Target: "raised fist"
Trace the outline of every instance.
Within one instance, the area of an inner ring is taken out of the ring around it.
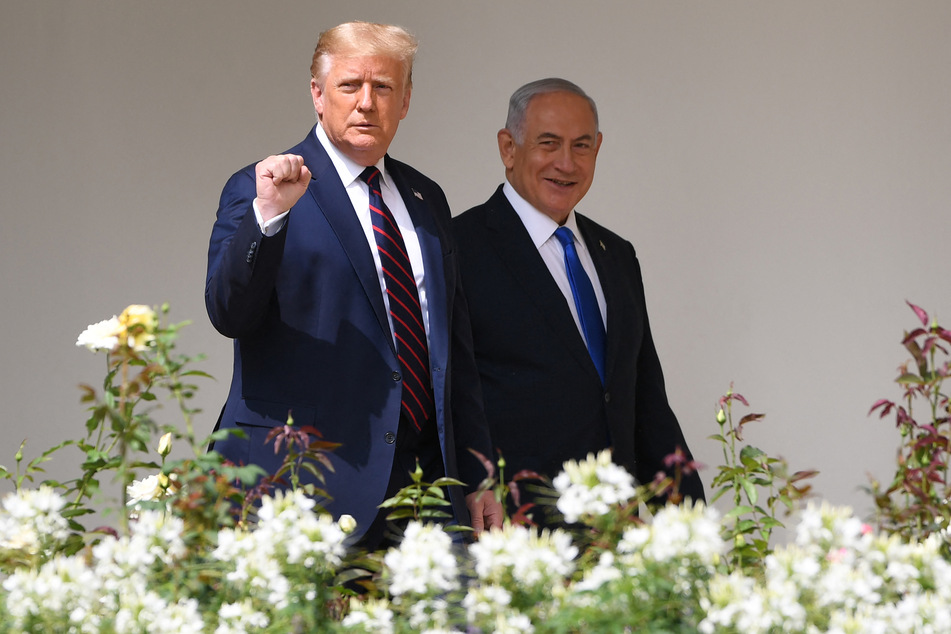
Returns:
[[[306,190],[311,180],[311,174],[300,155],[273,155],[261,161],[255,166],[256,180],[256,190],[258,209],[264,222],[290,209],[299,200]]]

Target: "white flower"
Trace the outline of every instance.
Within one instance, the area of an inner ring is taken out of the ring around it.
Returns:
[[[126,489],[128,500],[126,505],[135,506],[144,501],[154,501],[159,500],[165,497],[168,486],[168,477],[161,474],[154,474],[142,479],[133,481]]]
[[[79,336],[76,342],[76,346],[86,346],[90,351],[103,350],[113,350],[118,344],[118,336],[122,328],[116,315],[111,318],[89,325]]]
[[[610,582],[621,578],[622,574],[620,570],[615,566],[615,556],[610,552],[605,552],[600,555],[598,563],[592,568],[586,571],[582,580],[574,584],[573,589],[578,592],[585,592],[596,591],[604,585]]]
[[[483,532],[478,541],[469,548],[474,559],[476,572],[481,581],[527,591],[546,590],[559,584],[574,571],[574,560],[578,553],[577,547],[573,545],[570,535],[562,530],[536,532],[525,527],[508,525],[503,529]]]
[[[625,504],[636,496],[635,479],[626,470],[612,462],[610,451],[605,450],[595,455],[590,453],[585,461],[568,461],[564,463],[563,470],[553,481],[553,486],[560,496],[556,506],[563,515],[568,523],[573,523],[588,517],[603,515],[615,506]]]
[[[394,614],[386,600],[371,600],[351,604],[351,610],[343,620],[342,625],[349,630],[371,634],[391,634],[394,630],[393,620]]]
[[[344,533],[349,534],[353,532],[356,528],[357,524],[355,520],[351,515],[347,514],[343,514],[338,519],[337,523],[339,527]]]
[[[45,485],[36,490],[22,489],[5,495],[0,506],[0,550],[14,550],[30,556],[42,553],[68,537],[68,521],[59,514],[67,502],[51,488]]]
[[[716,510],[701,503],[678,505],[668,505],[656,513],[651,524],[629,528],[622,537],[617,549],[619,555],[628,566],[638,566],[639,557],[658,562],[672,562],[680,566],[688,562],[705,567],[711,572],[725,548],[720,532],[719,514]]]
[[[458,565],[452,550],[452,538],[438,525],[426,525],[413,521],[408,524],[401,542],[398,548],[391,548],[384,557],[385,575],[388,579],[391,594],[396,598],[406,594],[421,595],[437,594],[455,589],[458,585]]]
[[[218,612],[219,622],[214,634],[245,634],[249,631],[264,630],[269,624],[269,618],[264,614],[256,610],[248,598],[238,603],[227,603],[222,605]]]
[[[157,448],[157,452],[164,457],[168,455],[171,451],[172,445],[172,433],[168,432],[161,437]]]

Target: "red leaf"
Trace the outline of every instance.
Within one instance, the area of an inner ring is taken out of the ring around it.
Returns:
[[[298,428],[298,429],[310,435],[315,436],[319,438],[323,437],[321,433],[318,429],[311,425],[305,425]]]
[[[469,450],[479,461],[483,466],[487,473],[487,478],[494,478],[495,469],[495,465],[485,456],[479,452],[475,450],[470,448]]]
[[[513,480],[508,483],[509,492],[512,498],[513,502],[517,508],[521,506],[520,497],[520,491],[517,483]]]
[[[741,427],[748,423],[757,421],[765,418],[765,414],[752,413],[743,417],[740,421],[738,426]]]
[[[918,317],[922,324],[922,325],[927,326],[929,321],[927,313],[922,309],[916,305],[912,304],[906,300],[906,303],[911,307]]]
[[[531,470],[522,470],[517,473],[512,477],[512,481],[520,481],[526,479],[533,479],[545,482],[548,479],[536,472]]]
[[[880,415],[880,417],[886,416],[894,406],[893,402],[887,399],[881,399],[876,401],[870,409],[868,415],[871,415],[875,410],[879,408],[884,408]]]

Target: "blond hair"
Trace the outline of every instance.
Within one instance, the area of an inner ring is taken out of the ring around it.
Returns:
[[[329,70],[331,58],[335,56],[385,56],[398,60],[404,68],[407,89],[412,86],[412,67],[418,47],[418,39],[400,26],[354,21],[339,25],[321,33],[312,59],[311,74],[321,88]]]

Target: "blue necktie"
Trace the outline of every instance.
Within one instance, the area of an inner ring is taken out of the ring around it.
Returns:
[[[604,385],[605,379],[605,330],[596,295],[591,282],[582,265],[574,245],[574,235],[568,227],[560,227],[555,231],[555,235],[564,248],[565,264],[570,285],[581,325],[590,355]]]
[[[434,400],[431,385],[428,348],[416,283],[402,236],[390,211],[383,201],[380,188],[380,171],[371,165],[360,175],[369,187],[369,204],[373,228],[385,281],[390,315],[392,320],[402,378],[401,410],[418,432],[433,413]]]

